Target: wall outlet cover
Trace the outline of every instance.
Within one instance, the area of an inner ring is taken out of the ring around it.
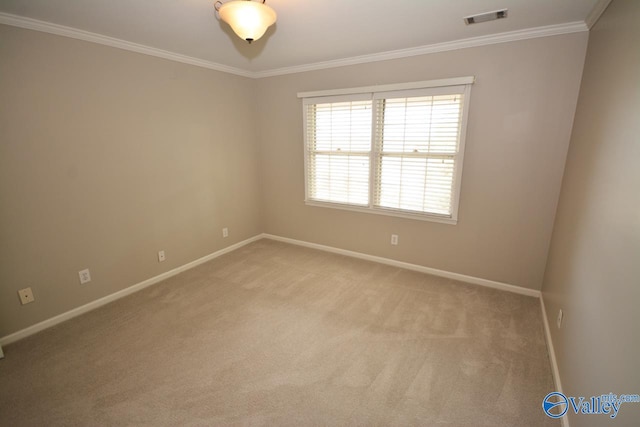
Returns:
[[[19,297],[22,305],[24,305],[33,302],[35,299],[33,295],[32,289],[30,287],[23,289],[22,289],[18,291]]]
[[[558,329],[560,329],[562,324],[563,318],[563,312],[561,308],[558,312],[557,321],[557,325]]]
[[[91,277],[89,269],[85,269],[80,271],[79,272],[80,283],[83,284],[87,283],[91,281]]]

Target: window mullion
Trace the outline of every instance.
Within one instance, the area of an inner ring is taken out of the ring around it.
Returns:
[[[381,137],[380,134],[383,130],[378,123],[380,119],[379,115],[380,111],[379,104],[382,100],[373,100],[372,105],[372,119],[371,142],[370,167],[369,190],[369,207],[373,207],[377,204],[379,180],[379,141]]]

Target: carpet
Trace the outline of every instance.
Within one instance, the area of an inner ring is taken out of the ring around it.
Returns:
[[[544,414],[540,406],[544,396],[554,389],[545,343],[539,301],[534,298],[472,285],[389,266],[263,239],[136,293],[5,347],[6,358],[0,361],[0,425],[34,425],[253,426],[272,425],[293,426],[560,426]]]

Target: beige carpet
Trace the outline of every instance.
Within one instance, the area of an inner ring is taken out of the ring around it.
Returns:
[[[508,426],[559,426],[541,411],[541,398],[554,389],[545,345],[539,300],[263,239],[133,295],[4,348],[7,359],[0,361],[0,425],[146,425],[150,426],[269,425],[339,425]]]

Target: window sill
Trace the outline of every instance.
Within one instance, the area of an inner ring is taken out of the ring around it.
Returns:
[[[434,222],[452,225],[457,225],[457,219],[444,216],[429,214],[413,213],[405,211],[399,211],[391,209],[367,207],[365,206],[358,206],[336,203],[316,201],[317,200],[305,200],[305,205],[317,207],[337,209],[363,213],[382,215],[417,220]]]

